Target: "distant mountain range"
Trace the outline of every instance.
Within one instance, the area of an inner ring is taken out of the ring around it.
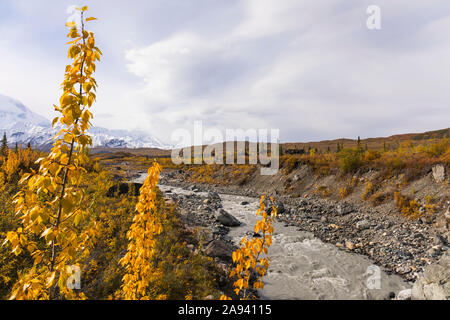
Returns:
[[[0,94],[0,137],[6,132],[9,146],[13,146],[16,142],[20,145],[25,145],[29,143],[33,146],[42,149],[49,149],[52,145],[52,138],[55,132],[49,120],[33,112],[19,101],[14,99]],[[150,148],[169,149],[172,147],[166,144],[154,137],[140,131],[115,130],[111,130],[99,127],[91,127],[89,133],[93,142],[93,147],[120,148]]]

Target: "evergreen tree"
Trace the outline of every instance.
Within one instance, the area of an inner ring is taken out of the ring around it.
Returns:
[[[357,148],[360,152],[362,148],[361,147],[361,141],[360,136],[358,136],[357,143]]]
[[[1,154],[6,157],[8,154],[8,146],[7,142],[6,131],[3,136],[3,138],[1,144]]]
[[[337,152],[338,154],[341,150],[341,147],[339,141],[337,144]]]
[[[15,153],[18,154],[18,150],[19,150],[17,141],[15,144]]]
[[[27,150],[31,150],[32,148],[31,144],[29,141],[27,145]]]

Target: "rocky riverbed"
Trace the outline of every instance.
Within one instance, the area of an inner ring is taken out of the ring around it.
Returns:
[[[439,260],[443,253],[449,249],[448,233],[441,233],[425,221],[420,220],[414,221],[408,220],[397,214],[385,214],[380,212],[375,208],[356,206],[349,203],[322,199],[316,197],[296,198],[284,197],[277,194],[276,199],[279,205],[279,221],[284,222],[284,225],[297,227],[299,231],[311,232],[318,238],[324,242],[333,244],[345,251],[362,254],[368,257],[387,272],[401,275],[406,281],[415,281],[418,275],[428,265]],[[193,185],[172,178],[167,174],[161,180],[163,184],[188,188],[192,190],[205,191],[211,190],[222,194],[241,195],[252,197],[259,197],[260,195],[249,189],[241,189],[233,187]]]
[[[397,275],[393,275],[374,264],[370,259],[365,256],[320,240],[313,233],[284,220],[290,209],[279,204],[280,217],[275,224],[274,242],[269,251],[271,262],[268,273],[264,279],[265,287],[256,294],[262,299],[391,299],[411,288],[411,284]],[[213,257],[226,268],[231,264],[231,254],[240,242],[243,236],[251,237],[253,228],[257,219],[256,212],[260,198],[227,194],[220,194],[214,191],[201,190],[195,186],[178,187],[166,185],[163,177],[160,188],[165,194],[167,201],[175,201],[179,207],[184,221],[192,227],[202,227],[205,243],[205,253]],[[142,178],[134,181],[142,181]]]
[[[274,243],[269,252],[272,260],[268,274],[265,278],[265,289],[258,292],[260,298],[275,299],[383,299],[399,297],[403,299],[410,297],[412,284],[419,277],[424,283],[422,272],[429,265],[436,262],[448,249],[448,239],[423,221],[408,221],[396,215],[384,215],[371,208],[359,208],[344,202],[336,202],[312,197],[295,199],[276,195],[279,214],[275,228]],[[192,226],[202,226],[205,231],[206,253],[216,258],[225,268],[231,263],[231,254],[243,236],[252,236],[252,229],[256,220],[256,213],[259,196],[250,190],[241,190],[230,187],[202,185],[193,185],[174,179],[169,175],[162,173],[160,184],[168,200],[177,202],[185,220]],[[368,281],[378,278],[381,282],[380,289],[372,289]],[[143,181],[143,174],[136,182]]]

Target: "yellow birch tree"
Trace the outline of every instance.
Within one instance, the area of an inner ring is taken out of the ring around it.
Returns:
[[[156,238],[163,230],[163,222],[165,217],[160,215],[157,209],[156,202],[156,189],[162,167],[156,162],[148,170],[148,175],[140,191],[139,201],[136,206],[136,213],[133,219],[133,223],[130,228],[127,234],[129,241],[127,252],[120,262],[125,267],[126,272],[123,278],[123,283],[122,287],[123,297],[128,300],[147,300],[151,298],[151,284],[153,280],[159,276],[158,271],[154,266],[153,257]],[[157,299],[166,299],[161,294]]]
[[[241,295],[242,299],[254,298],[249,291],[251,272],[255,272],[257,276],[253,284],[253,290],[262,289],[264,286],[262,279],[267,272],[270,260],[267,256],[268,250],[272,243],[272,237],[274,229],[272,225],[277,214],[277,208],[273,205],[269,214],[266,210],[265,203],[265,198],[263,195],[260,200],[260,207],[257,211],[257,215],[263,218],[257,221],[254,230],[254,234],[262,233],[261,237],[255,237],[249,240],[245,236],[241,242],[241,247],[233,252],[232,257],[235,266],[228,276],[235,279],[234,286],[236,295]],[[229,300],[231,298],[223,294],[220,298],[222,300]],[[272,197],[270,199],[271,203],[275,203]],[[265,253],[265,257],[261,256]]]
[[[86,197],[81,186],[85,170],[83,166],[89,161],[84,151],[92,142],[87,132],[93,114],[89,111],[95,101],[97,84],[92,75],[96,69],[95,62],[100,60],[101,51],[95,45],[94,33],[85,30],[85,23],[96,18],[85,18],[87,7],[78,8],[81,18],[81,26],[71,22],[65,25],[71,29],[68,36],[71,40],[69,44],[68,56],[74,62],[66,67],[64,80],[62,84],[63,91],[59,106],[54,106],[59,115],[53,121],[53,126],[61,129],[55,136],[52,150],[46,157],[38,159],[39,171],[25,174],[20,181],[22,188],[15,197],[16,214],[20,216],[21,226],[15,231],[8,232],[6,241],[12,244],[12,252],[19,256],[26,249],[34,260],[33,267],[21,273],[18,281],[13,288],[11,299],[51,299],[62,298],[66,299],[83,298],[83,294],[78,294],[67,285],[67,281],[71,279],[74,268],[82,258],[89,254],[91,229],[79,227],[87,217],[85,206]]]

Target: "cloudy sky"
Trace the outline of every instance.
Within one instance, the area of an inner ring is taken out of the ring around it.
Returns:
[[[96,77],[99,84],[98,101],[94,108],[94,124],[113,129],[143,130],[169,143],[174,129],[183,128],[191,130],[196,119],[211,128],[279,128],[281,141],[311,141],[344,137],[369,137],[446,128],[450,122],[450,0],[407,1],[403,0],[163,0],[93,0],[81,2],[61,0],[0,0],[0,93],[20,100],[34,111],[49,118],[53,117],[52,104],[57,103],[67,55],[65,22],[68,18],[67,9],[70,5],[89,5],[89,14],[100,19],[89,24],[104,55],[97,69]],[[366,25],[368,6],[373,4],[381,8],[381,30],[369,30]]]

